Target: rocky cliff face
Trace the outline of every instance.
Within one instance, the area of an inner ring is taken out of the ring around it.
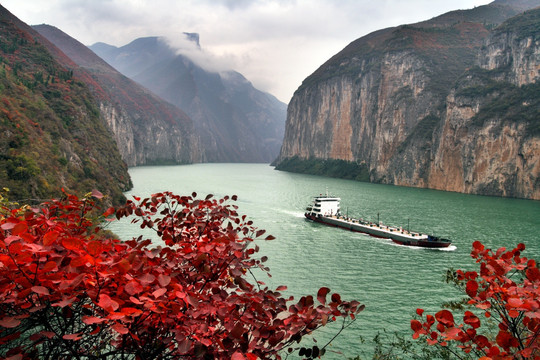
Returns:
[[[271,95],[258,90],[242,75],[234,71],[220,72],[206,70],[186,56],[177,54],[161,37],[138,38],[129,44],[118,48],[102,43],[95,44],[90,48],[122,73],[138,82],[162,98],[186,112],[193,120],[195,128],[201,139],[201,145],[205,153],[205,160],[209,162],[271,162],[279,153],[283,137],[286,114],[286,106]],[[193,41],[199,46],[197,34],[185,34]]]
[[[72,71],[74,64],[49,42],[45,48],[40,42],[46,42],[38,33],[0,6],[0,58],[3,66],[0,72],[0,91],[1,95],[0,116],[0,184],[10,189],[9,199],[29,203],[63,195],[61,189],[81,196],[97,188],[107,196],[107,201],[117,204],[126,202],[122,192],[130,189],[132,185],[126,166],[107,127],[88,86]],[[61,62],[56,60],[56,56],[63,57]]]
[[[540,134],[538,122],[540,105],[538,81],[540,77],[540,10],[532,10],[505,23],[489,37],[480,52],[477,63],[480,69],[468,71],[447,98],[447,110],[439,145],[435,153],[428,183],[435,188],[463,192],[540,199]]]
[[[382,30],[355,41],[306,79],[289,104],[284,142],[276,164],[278,169],[291,158],[328,160],[335,159],[346,160],[368,168],[369,181],[480,194],[540,199],[539,169],[540,153],[538,126],[539,107],[536,81],[540,64],[538,53],[538,11],[532,11],[511,20],[493,30],[499,23],[517,13],[516,3],[499,1],[473,10],[450,13],[423,23]],[[531,6],[530,2],[519,2],[519,6]]]
[[[65,53],[71,62],[67,65],[89,85],[99,103],[99,109],[113,134],[120,152],[124,160],[129,166],[159,164],[183,164],[203,161],[205,157],[203,152],[199,145],[199,138],[193,126],[192,120],[182,111],[176,107],[166,102],[118,72],[86,47],[57,28],[47,25],[33,26],[38,32],[57,47],[62,50],[63,54],[57,54],[56,58],[62,61],[69,61],[61,57]],[[44,42],[44,46],[51,46]]]

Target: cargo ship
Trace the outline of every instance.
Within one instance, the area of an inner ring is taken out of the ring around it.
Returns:
[[[399,227],[385,225],[379,222],[375,223],[361,219],[356,219],[343,216],[340,210],[340,198],[330,196],[327,194],[315,197],[312,205],[307,207],[305,214],[306,218],[312,221],[331,226],[368,234],[375,237],[389,239],[398,244],[408,246],[413,246],[429,248],[444,248],[450,246],[451,242],[450,240],[442,238],[432,235],[424,234]]]

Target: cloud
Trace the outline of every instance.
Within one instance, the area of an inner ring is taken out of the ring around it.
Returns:
[[[140,0],[2,0],[2,4],[22,20],[30,24],[46,23],[57,27],[86,45],[102,42],[117,46],[122,46],[140,37],[159,36],[167,38],[171,45],[183,51],[208,69],[224,70],[233,69],[243,74],[258,88],[276,95],[280,100],[287,102],[301,82],[327,60],[354,40],[373,31],[392,26],[426,20],[454,9],[465,9],[488,3],[488,0],[380,0]],[[197,50],[182,42],[183,32],[195,32],[200,34],[201,49]]]

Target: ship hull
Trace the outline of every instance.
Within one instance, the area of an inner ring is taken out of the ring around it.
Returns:
[[[345,229],[356,232],[364,233],[375,237],[389,239],[400,245],[430,248],[444,248],[449,246],[452,242],[443,240],[426,235],[405,231],[402,229],[388,227],[370,223],[364,223],[358,220],[352,219],[347,219],[342,217],[330,216],[316,216],[309,213],[305,213],[305,217],[310,220],[326,225]]]

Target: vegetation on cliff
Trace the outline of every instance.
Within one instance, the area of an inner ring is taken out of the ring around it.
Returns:
[[[512,18],[502,24],[502,25],[495,29],[495,34],[508,33],[518,34],[518,39],[522,39],[530,37],[535,41],[539,38],[540,34],[540,9],[533,9],[525,12],[518,17]]]
[[[477,114],[471,120],[471,126],[481,128],[486,122],[496,120],[502,125],[507,124],[524,124],[526,127],[525,135],[527,138],[540,137],[540,123],[538,120],[540,117],[540,83],[534,83],[517,86],[497,79],[500,73],[500,69],[496,69],[491,71],[476,67],[468,71],[464,76],[474,81],[467,80],[456,90],[456,97],[461,97],[477,99],[485,99]]]
[[[118,147],[123,159],[129,166],[167,164],[183,164],[204,161],[204,151],[199,144],[199,140],[190,117],[177,107],[163,100],[132,80],[121,74],[84,45],[55,27],[48,25],[38,25],[31,27],[45,38],[39,39],[62,65],[74,68],[74,72],[89,88],[100,104],[100,109],[116,139]]]
[[[100,115],[96,103],[85,85],[74,76],[72,70],[59,65],[45,48],[36,42],[29,32],[21,28],[20,22],[4,9],[0,8],[0,185],[10,188],[12,199],[42,199],[58,196],[61,188],[81,194],[97,188],[109,196],[113,202],[120,203],[124,198],[122,192],[132,187],[126,164],[121,159],[115,144]]]
[[[313,170],[316,162],[345,159],[364,166],[370,181],[384,183],[488,195],[539,199],[540,139],[538,120],[540,113],[538,74],[538,32],[540,28],[540,0],[500,0],[474,9],[454,11],[423,22],[380,30],[354,41],[305,79],[290,102],[285,136],[280,155],[274,163],[278,169],[330,176],[354,178],[358,175],[342,174],[341,167],[332,172]]]
[[[332,177],[361,181],[369,181],[369,171],[365,164],[359,164],[355,162],[331,159],[320,159],[312,158],[305,160],[297,156],[285,159],[277,164],[276,169],[279,170]]]

